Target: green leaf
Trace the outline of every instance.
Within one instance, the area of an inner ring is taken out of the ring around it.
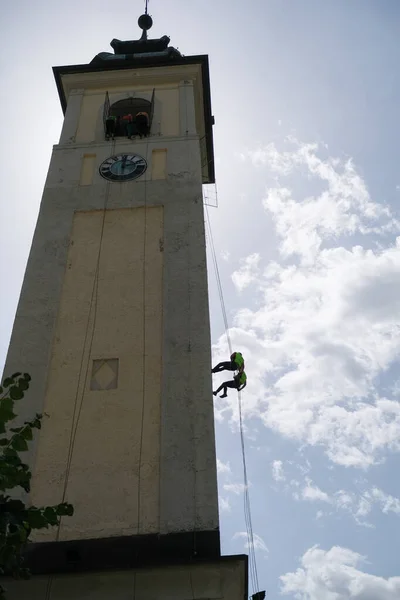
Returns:
[[[0,405],[0,409],[3,411],[12,413],[13,411],[14,403],[12,399],[10,398],[5,398],[1,401]]]
[[[24,373],[24,375],[23,376],[26,381],[31,381],[31,377],[28,373]]]
[[[2,506],[2,510],[6,511],[7,512],[14,513],[21,512],[25,510],[25,506],[23,502],[19,500],[9,500]]]
[[[59,516],[71,516],[74,514],[74,510],[72,505],[68,503],[63,503],[54,507],[56,511]]]
[[[23,398],[24,397],[24,393],[20,388],[16,386],[12,386],[10,389],[9,393],[11,398],[14,400],[19,400]]]
[[[30,422],[31,427],[34,428],[41,429],[41,425],[42,415],[37,413],[34,420]]]
[[[44,511],[44,516],[48,522],[50,526],[54,526],[58,524],[58,517],[56,511],[51,507],[46,507]]]
[[[16,418],[16,415],[7,411],[2,411],[1,406],[0,408],[0,433],[4,433],[5,429],[3,424]]]
[[[18,452],[28,451],[28,445],[26,441],[22,435],[18,434],[12,438],[11,445],[11,447]]]
[[[7,438],[1,438],[0,441],[0,447],[3,446],[4,446],[8,445],[9,441]]]
[[[2,459],[4,461],[11,465],[21,465],[21,460],[18,455],[18,454],[15,450],[10,447],[6,448],[5,448]]]
[[[5,378],[3,382],[3,386],[6,388],[11,387],[9,386],[13,384],[13,379],[11,378]]]
[[[39,509],[29,509],[26,514],[26,520],[32,529],[39,529],[48,527],[48,522]]]
[[[10,398],[5,398],[1,400],[0,405],[0,422],[4,423],[11,420],[15,418],[16,416],[13,411],[14,403],[14,401]]]
[[[21,436],[27,441],[32,441],[33,438],[32,429],[30,425],[26,425],[21,433]]]
[[[18,383],[18,388],[23,391],[25,391],[29,389],[29,384],[26,380],[22,379],[20,379]]]
[[[0,384],[0,394],[4,393],[3,392],[3,388]]]
[[[14,373],[11,377],[11,379],[15,379],[20,376],[21,376],[21,373],[19,372]]]

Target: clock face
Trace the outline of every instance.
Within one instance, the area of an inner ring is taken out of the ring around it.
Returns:
[[[141,176],[147,170],[147,163],[145,159],[138,155],[134,154],[118,154],[107,159],[100,165],[99,170],[102,177],[110,181],[120,182],[133,180]]]

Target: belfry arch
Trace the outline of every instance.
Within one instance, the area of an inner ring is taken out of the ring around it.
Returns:
[[[106,94],[103,115],[104,131],[106,134],[106,128],[105,123],[108,116],[114,116],[118,118],[117,126],[115,134],[116,137],[121,137],[125,136],[125,133],[122,122],[122,118],[124,115],[131,114],[134,120],[133,123],[133,134],[134,136],[138,134],[135,121],[135,115],[140,112],[146,112],[149,116],[149,133],[151,136],[151,130],[154,111],[154,94],[155,90],[153,88],[152,96],[150,101],[139,97],[131,97],[120,100],[110,104],[108,91]]]

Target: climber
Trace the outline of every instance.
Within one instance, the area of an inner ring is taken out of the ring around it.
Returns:
[[[122,118],[125,134],[126,134],[128,139],[132,139],[134,128],[133,118],[131,114],[127,114],[122,117]]]
[[[230,357],[230,361],[221,362],[212,369],[212,373],[221,372],[219,371],[227,370],[234,371],[238,370],[241,373],[244,369],[244,360],[242,354],[239,352],[234,352]]]
[[[143,112],[138,112],[135,117],[136,127],[139,135],[141,139],[144,135],[146,138],[149,132],[149,117],[147,112],[141,111]]]
[[[233,380],[227,381],[221,384],[219,388],[215,391],[212,392],[215,397],[223,388],[224,393],[219,398],[223,398],[227,397],[227,389],[230,388],[236,389],[240,392],[246,385],[247,381],[247,377],[244,371],[240,371],[237,375],[234,376]]]
[[[115,116],[109,115],[106,120],[106,140],[107,140],[111,137],[114,141],[114,138],[116,130],[117,119]]]

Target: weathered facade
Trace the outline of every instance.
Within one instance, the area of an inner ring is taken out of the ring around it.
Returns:
[[[35,575],[32,581],[8,584],[12,598],[76,598],[126,598],[133,585],[141,597],[207,598],[242,597],[246,592],[246,557],[220,557],[216,469],[211,378],[209,317],[202,184],[214,180],[212,125],[207,56],[182,58],[178,53],[153,52],[144,30],[140,49],[149,51],[103,60],[100,55],[90,64],[54,69],[65,117],[59,144],[54,147],[15,321],[5,372],[28,371],[33,380],[21,418],[41,412],[48,414],[28,456],[34,474],[29,502],[38,505],[72,502],[75,516],[62,519],[61,527],[37,532],[27,557]],[[151,107],[149,137],[105,139],[104,124],[108,109],[123,99],[143,99]],[[113,156],[119,177],[134,156],[148,164],[142,176],[123,181],[106,180],[99,166]],[[113,46],[135,50],[134,41]]]

